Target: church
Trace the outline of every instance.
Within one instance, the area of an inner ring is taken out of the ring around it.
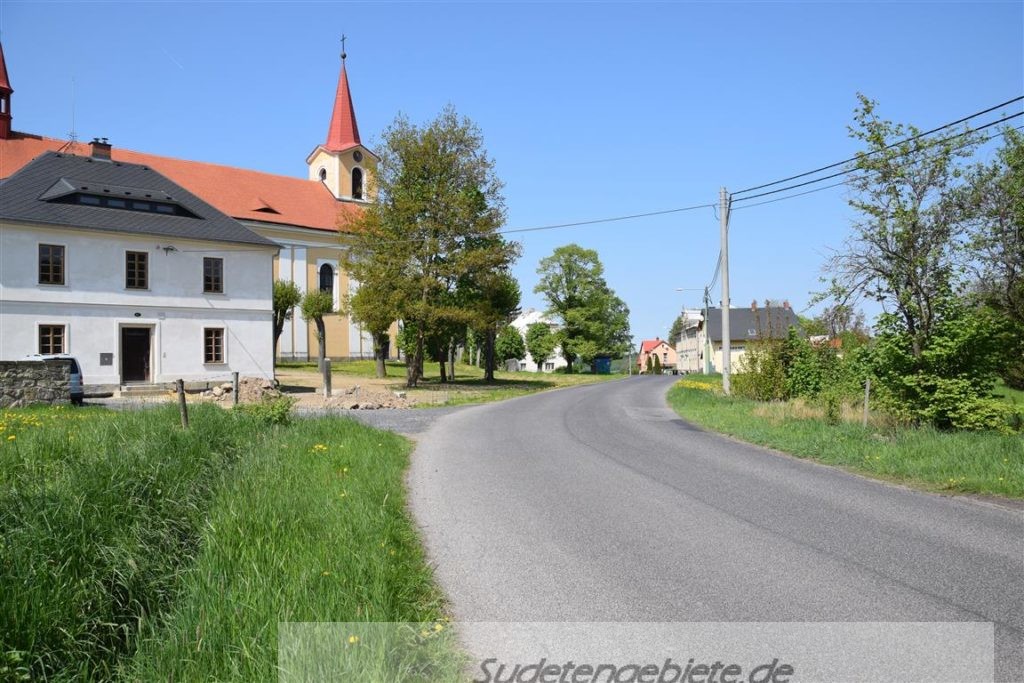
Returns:
[[[343,53],[333,107],[324,141],[315,145],[305,160],[309,171],[304,179],[197,161],[179,159],[119,148],[102,138],[89,143],[47,137],[15,128],[12,79],[0,44],[0,184],[46,153],[89,157],[102,156],[114,162],[148,167],[278,248],[266,277],[268,284],[276,280],[293,281],[302,293],[315,289],[332,292],[337,310],[346,296],[358,286],[339,267],[339,225],[345,216],[361,211],[373,198],[372,180],[377,158],[361,141]],[[325,320],[328,357],[337,359],[373,357],[372,337],[344,315],[334,315]],[[318,349],[314,326],[302,320],[297,309],[280,336],[277,354],[279,360],[305,360],[316,357]],[[269,323],[265,334],[273,336]],[[73,345],[64,352],[76,353]],[[30,121],[17,126],[30,128]]]

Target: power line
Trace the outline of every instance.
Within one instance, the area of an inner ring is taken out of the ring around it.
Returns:
[[[715,204],[700,204],[685,207],[637,214],[581,221],[532,227],[503,229],[497,232],[503,234],[530,232],[589,225],[616,222],[640,218],[684,212],[705,208],[714,208]]]
[[[854,175],[844,180],[824,186],[777,198],[736,207],[732,210],[742,210],[795,198],[844,185],[853,180],[861,180],[865,178],[865,175]],[[978,141],[982,144],[1005,134],[1000,132],[987,136],[984,140]],[[953,149],[960,149],[971,143],[969,141]],[[1015,126],[1013,130],[1024,130],[1024,126]],[[897,165],[897,168],[908,165],[908,164]],[[743,198],[736,200],[740,202]]]
[[[870,152],[866,155],[874,154],[904,143],[913,141],[967,121],[1005,106],[1024,100],[1024,96],[1019,96],[968,116],[899,141],[894,142],[881,149]],[[743,189],[731,194],[736,195],[791,181],[850,163],[861,158],[855,157],[831,164],[809,171],[771,182]]]
[[[734,198],[736,202],[747,201],[761,197],[768,196],[818,183],[827,180],[850,174],[854,170],[846,169],[826,176],[757,194],[744,197]],[[1024,115],[1024,111],[1019,113],[1007,116],[974,129],[968,130],[933,142],[931,146],[943,142],[952,140],[969,135]],[[915,149],[895,156],[896,158],[919,152],[922,150]],[[868,156],[881,150],[876,150],[861,157]],[[954,149],[958,149],[971,143],[969,142]],[[893,145],[890,145],[882,149],[887,149]],[[839,163],[849,163],[849,161]],[[985,141],[992,138],[988,137]]]

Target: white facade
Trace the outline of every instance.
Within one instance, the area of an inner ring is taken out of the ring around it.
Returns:
[[[509,324],[519,331],[525,342],[528,326],[539,322],[549,325],[553,332],[557,330],[557,325],[544,316],[542,312],[531,308],[523,312]],[[542,372],[553,372],[557,369],[566,367],[567,363],[562,355],[560,346],[556,346],[552,354],[544,363]],[[538,365],[528,352],[525,360],[519,362],[519,371],[538,372]]]
[[[182,379],[189,381],[227,381],[236,370],[242,376],[272,378],[272,261],[276,250],[271,247],[59,228],[52,228],[0,223],[0,359],[15,360],[39,352],[40,326],[64,326],[64,352],[78,357],[86,385],[120,385],[125,383],[125,334],[148,339],[148,353],[134,340],[136,359],[145,364],[146,378],[134,381],[161,383]],[[40,284],[38,254],[39,244],[64,246],[64,284]],[[126,251],[146,252],[148,263],[148,286],[144,289],[126,288]],[[223,293],[203,293],[204,257],[223,258]],[[206,343],[220,331],[220,359],[208,363]]]

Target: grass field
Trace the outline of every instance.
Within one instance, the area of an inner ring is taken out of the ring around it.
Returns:
[[[874,416],[865,430],[855,418],[835,426],[827,424],[815,407],[798,404],[762,403],[740,398],[721,396],[721,377],[692,376],[675,385],[668,394],[669,403],[681,417],[706,428],[795,455],[846,468],[878,478],[906,483],[930,490],[1024,498],[1024,439],[1019,435],[1003,435],[994,433],[942,432],[927,428],[897,427],[880,416]],[[857,408],[849,407],[846,415],[853,418]]]
[[[482,368],[457,363],[455,380],[441,384],[438,363],[427,364],[416,389],[405,389],[405,363],[389,361],[387,365],[388,377],[381,381],[376,378],[375,363],[371,360],[332,362],[332,378],[360,378],[387,388],[406,392],[408,397],[419,405],[433,406],[444,405],[456,405],[497,401],[555,388],[587,384],[621,378],[623,375],[609,375],[511,372],[497,371],[493,383],[484,382]],[[284,387],[315,387],[320,385],[316,362],[284,362],[277,365],[277,374]]]
[[[391,666],[422,673],[424,680],[449,678],[462,662],[445,623],[442,603],[407,513],[402,481],[410,448],[405,439],[339,418],[296,421],[288,426],[271,426],[257,417],[197,404],[191,411],[191,430],[181,430],[175,407],[120,413],[89,409],[47,409],[4,412],[0,423],[0,679],[276,680],[278,621],[431,623],[429,647],[417,647],[402,661],[376,656],[373,643],[365,640],[350,652],[367,654],[376,667]]]

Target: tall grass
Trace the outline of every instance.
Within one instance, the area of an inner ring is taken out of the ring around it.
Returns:
[[[271,427],[260,415],[198,405],[192,408],[190,430],[181,430],[175,407],[117,414],[93,409],[11,411],[0,418],[0,679],[276,680],[278,621],[399,621],[442,623],[442,603],[405,510],[402,479],[410,448],[405,440],[343,419],[318,419]],[[459,659],[443,628],[431,649],[416,649],[402,665],[437,672],[457,667]]]
[[[866,430],[856,420],[829,425],[819,411],[802,409],[800,404],[756,401],[720,395],[720,378],[694,376],[680,382],[669,391],[668,401],[680,416],[699,425],[751,442],[822,462],[841,466],[878,478],[914,484],[927,489],[1024,498],[1024,440],[1018,435],[1005,435],[993,432],[942,432],[929,427],[907,427],[874,415]],[[848,418],[854,410],[848,406],[845,412]]]
[[[212,496],[248,438],[233,417],[216,408],[197,407],[192,414],[192,430],[180,430],[176,414],[169,409],[113,415],[99,410],[36,410],[3,413],[0,452],[0,649],[9,663],[18,660],[32,678],[110,678],[119,656],[132,648],[139,626],[170,605],[177,593],[177,580],[197,551],[199,535]]]
[[[278,622],[442,622],[442,602],[405,509],[402,476],[408,462],[409,442],[393,434],[371,430],[341,417],[296,422],[273,446],[242,462],[233,481],[218,494],[202,536],[201,552],[193,569],[182,578],[183,596],[158,627],[146,630],[139,652],[128,667],[128,678],[143,680],[277,680]],[[435,652],[425,680],[446,678],[461,665],[452,645]]]

